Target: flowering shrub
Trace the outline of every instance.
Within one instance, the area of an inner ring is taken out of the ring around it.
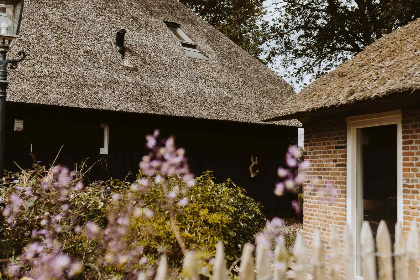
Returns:
[[[70,277],[75,275],[82,270],[82,264],[78,262],[72,262],[69,256],[78,255],[78,260],[86,262],[87,257],[96,250],[84,242],[85,238],[80,233],[81,227],[89,220],[95,221],[100,224],[104,224],[106,220],[104,215],[107,202],[106,190],[99,185],[93,184],[88,188],[84,188],[78,177],[67,169],[57,167],[49,169],[36,164],[33,170],[25,170],[17,174],[13,174],[5,184],[9,185],[0,189],[0,198],[3,204],[0,208],[2,215],[0,219],[0,235],[3,237],[1,241],[0,259],[10,259],[7,270],[7,274],[14,277],[20,274],[29,274],[38,279],[58,279],[64,274]]]
[[[291,252],[295,242],[298,233],[302,233],[302,224],[289,224],[282,220],[283,219],[275,218],[270,221],[267,221],[265,228],[256,236],[256,243],[262,242],[267,244],[270,249],[274,251],[276,244],[279,243],[279,238],[285,238],[281,241],[285,244],[286,249]]]
[[[119,209],[113,212],[121,213],[129,205],[131,200],[140,202],[139,207],[132,210],[133,216],[127,218],[126,223],[130,224],[129,235],[130,242],[135,243],[135,248],[142,248],[143,256],[142,263],[135,268],[142,269],[147,265],[154,264],[158,261],[160,255],[166,253],[172,267],[179,268],[184,255],[182,246],[185,246],[186,251],[199,251],[203,257],[210,257],[214,255],[217,242],[222,240],[225,244],[227,260],[233,261],[240,257],[243,244],[253,241],[256,233],[264,227],[265,219],[260,209],[260,205],[246,195],[244,190],[229,182],[215,184],[210,172],[195,179],[195,185],[188,188],[188,192],[183,194],[178,190],[186,188],[186,184],[180,177],[170,177],[158,183],[150,179],[147,185],[134,190],[132,189],[113,202],[111,208],[115,207]],[[167,199],[177,201],[177,192],[182,198],[169,209]],[[175,222],[171,225],[171,214]],[[177,233],[181,241],[181,245],[177,239]],[[170,193],[169,198],[164,194]]]
[[[173,138],[159,140],[159,132],[147,137],[150,154],[144,157],[140,165],[141,173],[134,184],[113,180],[83,185],[82,176],[63,167],[54,167],[50,169],[37,165],[33,169],[10,175],[7,179],[4,188],[0,188],[0,228],[1,242],[0,258],[4,260],[2,271],[12,279],[28,275],[35,280],[68,279],[136,279],[140,271],[146,271],[150,277],[154,274],[156,261],[162,253],[166,253],[175,271],[188,250],[200,250],[206,258],[214,253],[216,241],[224,240],[228,259],[233,260],[239,257],[242,244],[251,241],[264,224],[265,220],[259,205],[245,194],[244,190],[229,182],[216,185],[210,172],[196,179],[190,172],[183,151],[175,147]]]
[[[291,207],[295,210],[297,214],[301,213],[303,203],[302,188],[306,178],[304,172],[310,167],[310,162],[303,159],[303,152],[298,146],[291,146],[286,154],[286,162],[287,166],[286,168],[280,167],[278,169],[278,174],[280,181],[276,184],[275,193],[277,196],[281,196],[286,192],[298,194],[298,199],[293,201]],[[321,181],[317,176],[309,185],[308,183],[305,190],[311,195],[315,193],[322,197],[322,202],[330,205],[334,203],[338,195],[338,191],[331,182],[326,182],[326,188],[322,188],[318,187]]]
[[[292,247],[297,234],[301,229],[299,225],[287,225],[278,217],[266,223],[259,204],[247,196],[244,190],[229,181],[221,184],[216,184],[210,171],[197,178],[190,172],[184,150],[176,148],[174,138],[159,139],[159,130],[146,137],[150,153],[142,158],[138,179],[133,183],[115,180],[94,183],[84,186],[82,182],[83,174],[71,172],[65,167],[47,168],[36,164],[33,169],[10,175],[0,189],[0,246],[1,270],[11,279],[28,276],[36,280],[87,279],[142,279],[144,271],[149,278],[155,274],[158,259],[164,254],[168,257],[173,277],[177,277],[182,261],[189,251],[196,251],[199,258],[206,260],[212,258],[218,241],[224,241],[227,260],[233,262],[239,258],[244,244],[252,242],[257,232],[261,231],[256,238],[257,243],[263,242],[272,250],[275,243],[279,241],[284,243],[288,249]],[[308,168],[309,162],[302,160],[303,153],[298,147],[291,147],[286,156],[287,167],[278,169],[279,180],[274,193],[281,196],[285,192],[300,193],[305,179],[302,172]],[[317,190],[318,182],[314,181],[307,191],[323,192],[326,202],[333,203],[337,192],[330,183],[323,189]],[[297,212],[301,211],[299,201],[294,201],[292,206]],[[278,239],[281,234],[285,239]]]

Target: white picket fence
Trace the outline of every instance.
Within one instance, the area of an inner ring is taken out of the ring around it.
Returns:
[[[312,243],[312,257],[308,257],[306,241],[300,233],[297,237],[294,247],[294,253],[291,257],[282,243],[277,244],[273,255],[265,244],[258,245],[255,254],[256,258],[254,262],[254,246],[248,243],[244,246],[237,280],[267,280],[271,279],[278,280],[286,279],[305,280],[311,279],[315,280],[338,279],[355,280],[355,273],[354,240],[350,231],[347,226],[343,238],[343,251],[340,247],[340,241],[337,231],[332,232],[329,242],[331,252],[326,258],[324,242],[318,232],[314,235]],[[394,271],[396,280],[419,280],[419,231],[414,221],[406,242],[400,223],[396,225],[394,250],[393,254],[390,235],[385,222],[382,221],[379,226],[376,238],[377,251],[375,253],[375,241],[369,223],[364,221],[361,232],[361,248],[360,252],[362,280],[392,280]],[[223,245],[218,243],[213,269],[212,280],[225,280],[232,279],[228,275]],[[198,267],[195,261],[194,252],[189,252],[184,261],[182,276],[184,280],[199,280],[199,274]],[[163,255],[158,268],[155,280],[167,280],[167,259]],[[146,280],[146,274],[141,273],[137,280]],[[341,271],[341,260],[344,264],[344,271]],[[290,257],[294,258],[290,269]],[[394,258],[394,270],[393,267],[392,258]]]

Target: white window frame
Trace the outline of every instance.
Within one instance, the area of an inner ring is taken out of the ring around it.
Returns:
[[[347,123],[347,201],[346,205],[347,221],[353,236],[355,239],[355,257],[360,232],[358,232],[357,219],[358,204],[361,205],[361,201],[357,202],[358,196],[357,183],[358,179],[357,172],[358,136],[357,138],[358,129],[362,128],[389,125],[397,125],[397,215],[398,221],[402,222],[403,216],[403,182],[402,151],[402,115],[401,110],[397,110],[388,112],[347,117],[346,119]],[[356,275],[358,274],[355,268]]]
[[[100,124],[101,129],[103,129],[104,135],[103,143],[103,147],[100,148],[100,154],[103,155],[108,155],[109,150],[109,125],[107,124]]]
[[[179,40],[184,51],[186,56],[192,58],[204,60],[208,60],[208,57],[201,52],[197,49],[197,45],[194,42],[181,28],[180,24],[173,22],[164,21],[167,26],[177,38]]]

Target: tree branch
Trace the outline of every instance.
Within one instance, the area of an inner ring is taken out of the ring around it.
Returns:
[[[365,42],[365,46],[370,45],[372,42],[372,35],[366,13],[366,8],[364,2],[364,0],[355,0],[355,1],[358,6],[359,10],[359,14],[362,26],[363,32],[363,38]]]
[[[294,0],[281,0],[283,3],[288,4],[289,4],[302,7],[303,8],[312,11],[314,11],[322,13],[326,13],[326,11],[322,9],[318,8],[315,7],[307,4],[303,4],[298,2]]]

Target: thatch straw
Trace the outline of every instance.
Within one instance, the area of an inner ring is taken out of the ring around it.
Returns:
[[[376,99],[395,94],[408,94],[416,92],[420,89],[420,18],[406,26],[378,40],[352,59],[344,63],[328,74],[320,78],[307,87],[299,94],[290,98],[287,102],[278,104],[278,108],[267,115],[265,119],[289,119],[307,114],[311,112],[324,110],[328,108],[351,105],[361,101]]]
[[[223,35],[176,0],[143,0],[139,1],[89,0],[26,0],[20,36],[14,43],[13,54],[23,48],[28,54],[27,60],[21,63],[16,71],[10,71],[10,83],[8,101],[118,111],[258,123],[262,115],[273,109],[273,105],[281,103],[294,92],[291,86],[257,60],[253,58]],[[207,56],[210,60],[200,60],[187,58],[179,41],[165,24],[164,20],[180,23],[181,27],[197,45],[199,50]],[[127,59],[138,69],[131,70],[124,67],[115,46],[115,37],[117,28],[126,28]]]

